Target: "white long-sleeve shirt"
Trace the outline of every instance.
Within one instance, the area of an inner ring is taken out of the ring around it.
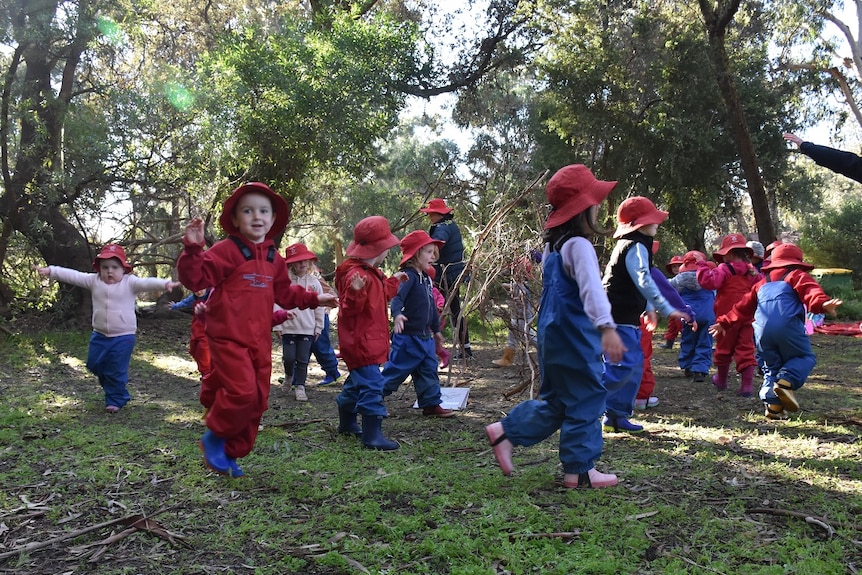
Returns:
[[[599,264],[594,247],[590,241],[582,237],[574,237],[565,242],[560,250],[560,254],[565,272],[577,282],[586,315],[596,328],[605,327],[616,327],[611,311],[611,306],[602,284]]]
[[[306,309],[294,308],[289,310],[293,317],[274,327],[273,330],[284,334],[317,336],[322,332],[324,319],[325,308],[319,306],[313,309]],[[298,278],[291,270],[289,273],[292,285],[297,285],[312,293],[319,294],[324,292],[318,279],[311,273]],[[274,311],[282,308],[275,304]]]
[[[91,292],[93,312],[92,319],[93,330],[107,337],[114,337],[135,334],[137,329],[136,312],[136,297],[139,293],[164,291],[170,281],[158,278],[140,278],[132,274],[125,274],[117,284],[107,284],[101,280],[98,273],[88,273],[58,266],[49,266],[49,278],[87,289]]]

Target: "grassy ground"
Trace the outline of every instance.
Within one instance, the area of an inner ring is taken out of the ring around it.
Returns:
[[[600,470],[620,475],[619,487],[600,490],[567,490],[561,486],[556,436],[536,446],[516,450],[514,476],[501,476],[482,430],[528,396],[526,391],[507,399],[504,395],[528,375],[523,365],[504,369],[491,366],[500,349],[490,344],[476,346],[476,359],[442,376],[446,382],[470,387],[469,407],[452,420],[426,419],[411,408],[415,396],[409,384],[389,400],[384,431],[401,443],[400,451],[383,453],[366,450],[354,439],[337,435],[334,398],[340,387],[309,388],[309,403],[297,403],[280,382],[280,353],[276,347],[271,404],[254,452],[241,463],[249,477],[227,480],[204,469],[196,443],[202,432],[194,366],[185,352],[188,324],[181,320],[142,320],[132,370],[133,402],[114,417],[103,412],[101,391],[84,366],[88,335],[83,329],[32,329],[0,341],[0,573],[33,574],[387,573],[418,574],[634,573],[817,574],[857,573],[862,566],[862,345],[852,337],[813,335],[819,366],[799,396],[804,411],[787,422],[766,422],[758,401],[687,381],[675,366],[676,351],[656,350],[654,362],[661,405],[636,417],[648,430],[640,435],[607,434]]]

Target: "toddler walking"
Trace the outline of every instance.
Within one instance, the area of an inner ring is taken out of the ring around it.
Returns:
[[[207,303],[206,330],[212,354],[212,371],[202,386],[201,400],[205,408],[207,429],[199,442],[205,464],[216,473],[237,477],[245,475],[236,460],[249,454],[254,446],[262,416],[268,407],[272,361],[271,331],[274,315],[274,302],[286,309],[297,307],[302,309],[334,304],[338,299],[331,295],[311,293],[300,287],[291,285],[287,268],[273,241],[286,227],[290,213],[287,202],[266,184],[251,182],[237,187],[225,202],[218,222],[229,236],[204,251],[204,222],[199,217],[190,221],[183,237],[184,249],[176,263],[180,279],[188,289],[197,290],[212,287],[213,291]]]
[[[531,446],[560,431],[559,457],[564,471],[563,485],[568,488],[590,487],[600,488],[618,485],[617,475],[601,473],[594,467],[602,452],[603,440],[599,418],[604,408],[606,391],[602,381],[602,352],[613,361],[619,361],[626,350],[618,335],[608,299],[601,285],[598,260],[590,238],[601,230],[596,219],[598,207],[618,182],[597,180],[585,165],[570,165],[560,169],[549,181],[546,188],[547,198],[552,207],[544,226],[543,288],[538,317],[537,338],[539,366],[542,380],[538,400],[527,400],[516,406],[505,419],[486,426],[486,433],[502,472],[508,476],[515,470],[512,458],[513,446]]]
[[[713,252],[713,258],[719,265],[712,269],[706,261],[697,262],[697,282],[703,289],[716,291],[714,310],[716,317],[726,314],[763,276],[750,262],[753,251],[746,243],[744,236],[733,232],[723,238],[719,249]],[[741,384],[737,393],[741,396],[751,396],[756,364],[752,321],[739,321],[734,323],[716,337],[714,360],[716,371],[712,378],[713,385],[719,390],[727,390],[730,364],[735,361]],[[704,381],[696,377],[693,381]]]
[[[317,339],[324,327],[324,318],[325,308],[319,306],[313,309],[304,309],[294,308],[288,311],[288,319],[276,326],[274,330],[281,333],[283,357],[283,363],[285,371],[285,385],[292,381],[295,399],[303,402],[309,400],[305,389],[313,342]],[[311,273],[317,257],[302,243],[289,245],[285,252],[285,259],[291,283],[302,288],[309,293],[322,294],[323,290],[319,280]]]
[[[719,338],[735,324],[754,321],[754,335],[764,377],[759,396],[765,406],[765,416],[769,419],[784,419],[787,411],[794,412],[799,410],[799,404],[795,394],[804,384],[816,364],[816,358],[804,326],[807,309],[815,313],[827,313],[834,315],[836,308],[843,303],[840,299],[829,297],[808,272],[815,266],[803,261],[802,249],[792,244],[781,244],[775,248],[770,262],[761,269],[766,275],[726,313],[718,317],[710,330]]]
[[[97,273],[87,273],[59,266],[35,267],[40,275],[89,290],[92,298],[92,322],[93,330],[89,344],[86,366],[97,377],[105,395],[105,410],[109,413],[116,413],[130,401],[131,397],[127,387],[129,376],[129,367],[136,340],[136,295],[144,292],[167,291],[179,286],[178,282],[156,278],[139,278],[132,273],[133,269],[128,263],[124,249],[115,243],[104,246],[94,260],[93,267]]]
[[[437,258],[438,251],[443,242],[431,238],[425,231],[417,230],[406,235],[401,241],[402,254],[401,269],[406,275],[406,281],[401,283],[397,293],[390,302],[390,309],[393,320],[393,329],[390,354],[382,372],[384,383],[383,397],[393,394],[407,377],[411,375],[420,408],[425,416],[444,417],[455,416],[455,411],[441,408],[442,398],[437,368],[438,364],[436,347],[443,344],[443,338],[440,332],[439,317],[432,295],[432,281],[425,271]]]
[[[400,244],[398,238],[391,233],[388,220],[381,216],[371,216],[359,221],[354,228],[354,237],[346,249],[347,258],[336,269],[335,281],[340,300],[338,330],[340,352],[350,372],[337,399],[339,418],[338,433],[359,436],[365,448],[389,451],[399,449],[398,443],[385,437],[382,432],[382,421],[388,414],[383,401],[384,382],[379,366],[387,360],[389,349],[389,322],[387,304],[396,295],[401,281],[407,277],[403,271],[388,278],[379,268],[391,248]],[[357,423],[357,413],[362,415],[362,428]]]
[[[643,426],[630,421],[643,372],[644,357],[640,342],[640,316],[647,313],[646,328],[654,331],[656,324],[656,309],[669,319],[676,318],[687,322],[692,320],[686,312],[675,308],[662,294],[652,275],[652,245],[659,226],[668,216],[668,212],[660,210],[646,197],[634,196],[621,203],[617,212],[618,225],[614,235],[618,240],[605,270],[603,280],[619,335],[627,350],[620,362],[606,357],[602,380],[607,390],[605,415],[602,423],[604,431],[637,433],[643,431]]]

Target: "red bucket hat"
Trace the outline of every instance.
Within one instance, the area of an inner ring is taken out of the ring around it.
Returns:
[[[803,261],[803,252],[799,247],[793,244],[783,243],[774,248],[771,260],[767,265],[763,266],[762,271],[766,271],[779,268],[794,266],[807,270],[814,269],[814,265]]]
[[[126,254],[123,248],[117,244],[106,244],[100,251],[94,260],[93,265],[94,270],[100,271],[99,265],[99,260],[115,258],[119,260],[126,274],[132,273],[132,266],[128,264]]]
[[[285,251],[285,263],[288,264],[308,260],[312,260],[317,261],[317,256],[312,252],[302,243],[296,243],[287,247]]]
[[[590,207],[601,203],[616,185],[617,181],[605,181],[596,179],[590,169],[581,164],[566,166],[557,171],[550,179],[546,186],[547,201],[553,207],[544,225],[544,229],[550,229],[563,224]]]
[[[743,235],[737,233],[733,233],[727,235],[723,238],[719,249],[713,252],[713,259],[721,264],[724,260],[724,256],[732,249],[746,249],[750,258],[754,253],[752,248],[748,246],[746,241]]]
[[[627,199],[620,204],[617,213],[618,226],[613,235],[615,239],[637,230],[644,226],[654,224],[660,224],[665,221],[668,216],[668,212],[659,210],[650,199],[642,196],[636,196]]]
[[[429,201],[428,207],[424,208],[420,208],[420,211],[427,214],[429,213],[448,214],[453,212],[453,208],[446,206],[445,200],[438,198],[434,198]]]
[[[273,225],[265,237],[271,239],[283,232],[287,225],[290,215],[290,210],[286,201],[265,184],[258,182],[250,182],[237,187],[225,202],[219,220],[221,226],[228,235],[239,235],[239,230],[233,225],[233,217],[236,204],[243,195],[250,192],[260,193],[270,198],[275,216]]]
[[[777,240],[766,246],[764,256],[766,258],[770,257],[770,254],[779,246],[783,244],[783,240]]]
[[[682,258],[683,262],[679,270],[681,272],[689,272],[697,270],[697,261],[706,261],[706,255],[702,252],[695,250],[693,250],[686,253]]]
[[[670,260],[666,263],[665,268],[668,273],[672,273],[671,267],[675,265],[681,265],[683,262],[683,256],[677,255],[673,255]]]
[[[354,239],[349,244],[346,250],[346,256],[361,259],[374,258],[389,249],[399,244],[399,239],[391,233],[388,220],[382,216],[369,216],[359,221],[354,228]]]
[[[444,245],[444,241],[432,239],[426,231],[422,230],[416,230],[406,235],[400,242],[403,255],[401,259],[400,265],[404,265],[408,261],[424,246],[433,243],[438,249]]]

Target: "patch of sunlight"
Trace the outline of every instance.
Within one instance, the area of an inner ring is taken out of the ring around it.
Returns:
[[[196,371],[197,367],[194,362],[182,357],[174,355],[157,355],[152,357],[149,361],[155,368],[173,372],[186,372],[191,370]]]
[[[74,369],[84,369],[86,365],[86,362],[76,357],[64,354],[60,354],[60,362],[65,365]]]
[[[42,400],[45,406],[49,407],[58,408],[68,407],[77,405],[80,403],[80,399],[75,397],[61,395],[53,393],[43,397]]]

